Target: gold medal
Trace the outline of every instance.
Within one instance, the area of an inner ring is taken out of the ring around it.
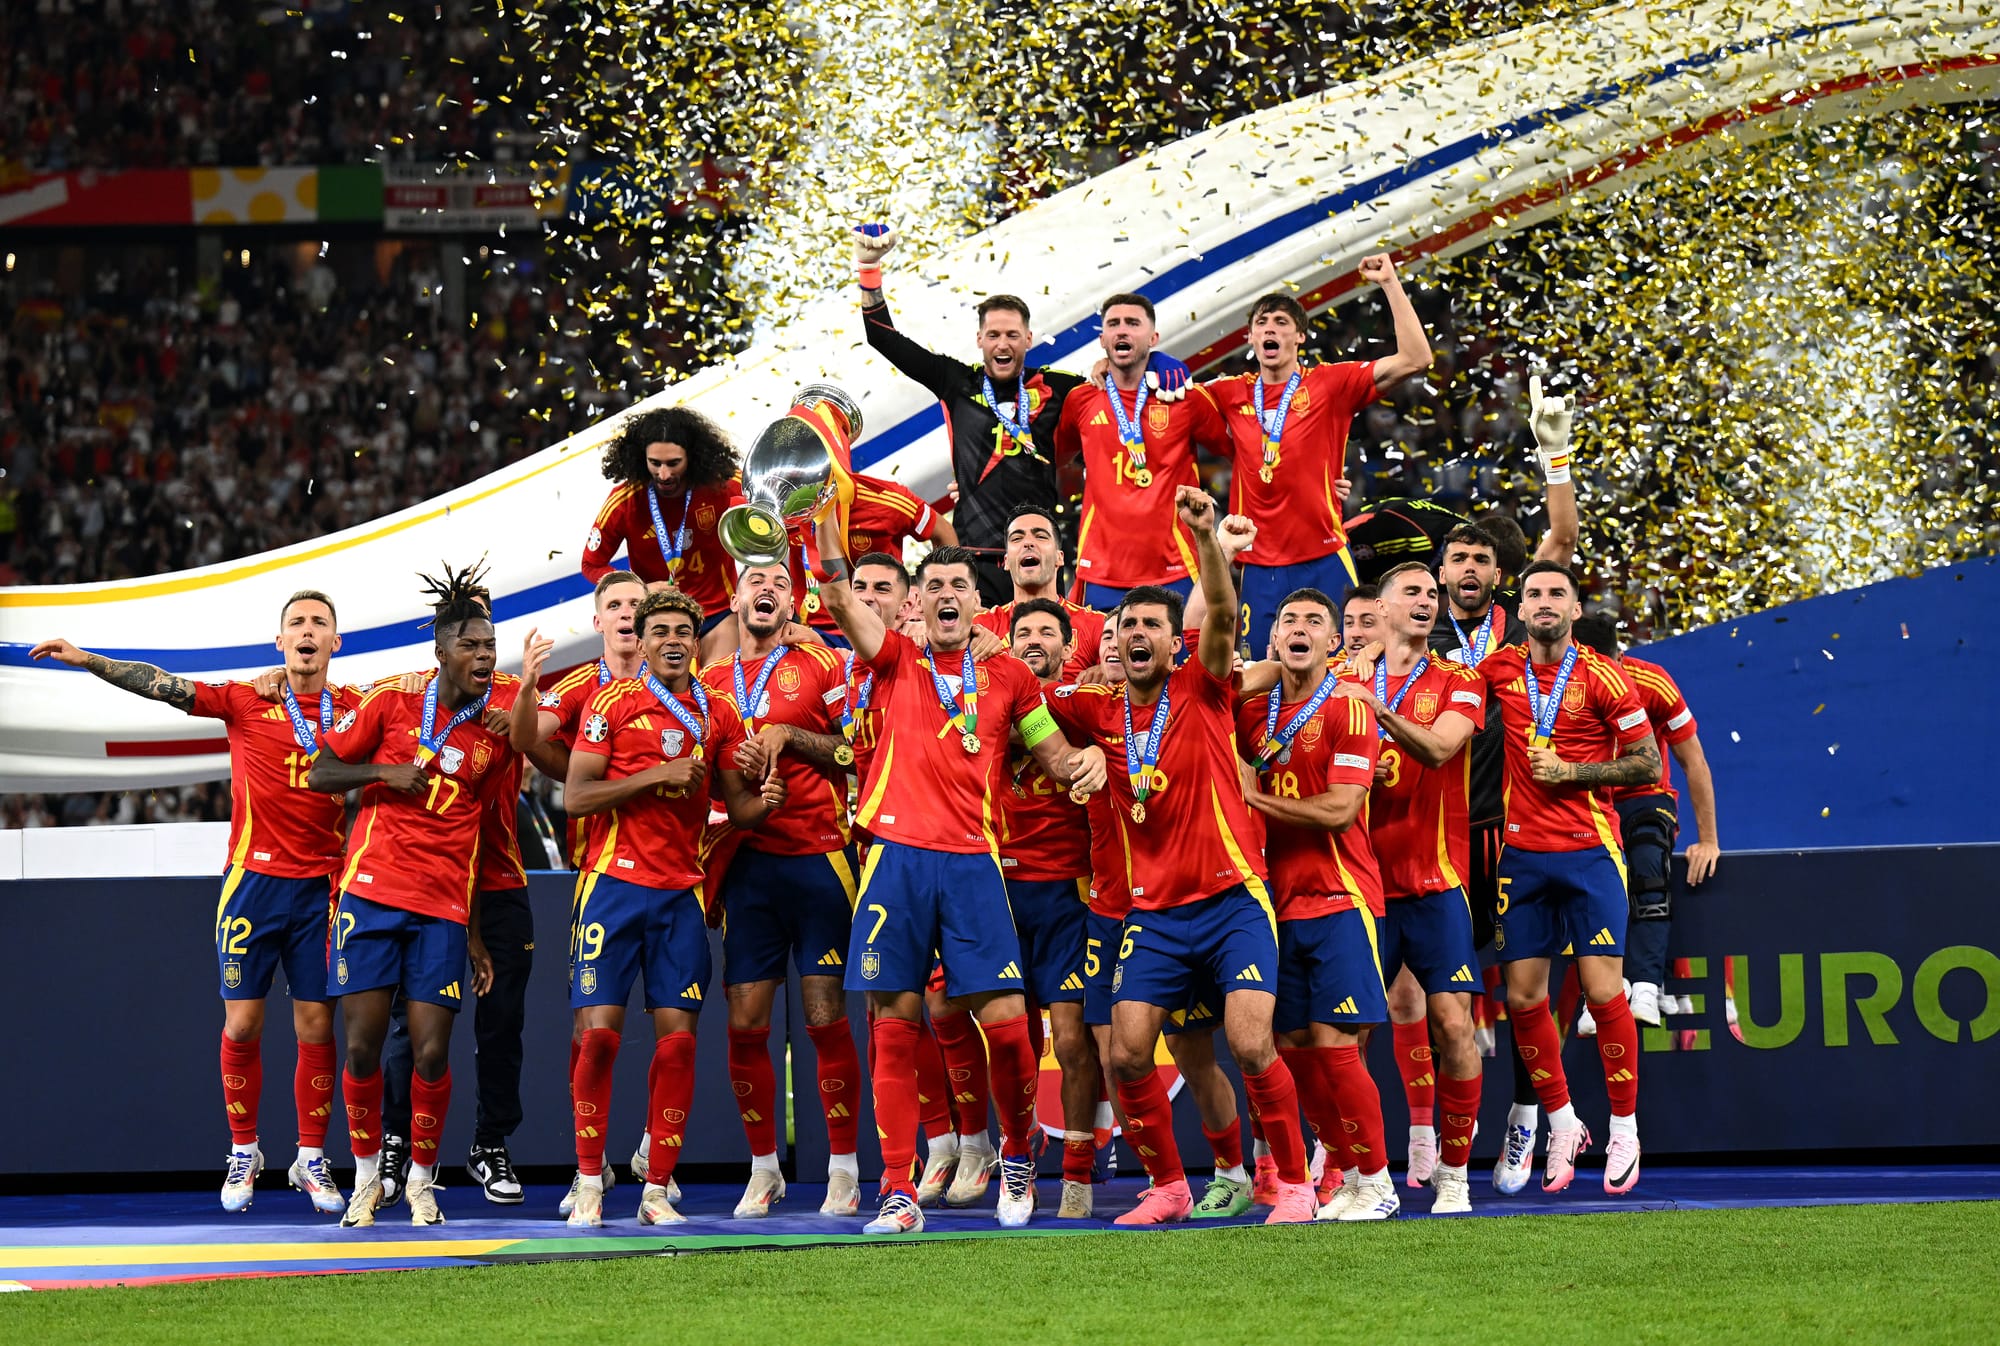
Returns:
[[[1132,479],[1137,486],[1143,489],[1152,486],[1154,478],[1149,468],[1140,467],[1132,475]]]
[[[965,751],[969,754],[977,755],[981,750],[981,743],[976,733],[968,730],[961,736],[961,743]]]
[[[1142,824],[1146,821],[1147,811],[1143,801],[1135,801],[1130,807],[1129,812],[1133,822],[1137,824]]]
[[[851,766],[855,760],[854,749],[848,744],[843,742],[835,747],[833,754],[833,758],[836,764],[843,767]]]
[[[804,611],[809,615],[817,613],[822,605],[820,595],[816,590],[806,594],[803,605]]]
[[[1261,481],[1267,484],[1271,483],[1274,478],[1274,473],[1271,465],[1267,464],[1260,467],[1258,472],[1258,476]]]
[[[1088,793],[1080,789],[1073,788],[1068,792],[1068,796],[1072,803],[1080,806],[1086,804],[1089,797]]]

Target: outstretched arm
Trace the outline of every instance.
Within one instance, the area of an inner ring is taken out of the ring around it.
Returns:
[[[195,699],[195,685],[192,680],[171,674],[156,666],[138,661],[118,661],[78,648],[66,640],[56,639],[39,643],[30,652],[31,659],[52,658],[64,664],[85,669],[104,681],[140,696],[162,702],[184,712],[192,712]]]
[[[899,371],[941,398],[963,374],[966,366],[919,345],[896,328],[883,291],[881,263],[897,244],[898,233],[882,224],[866,224],[856,228],[855,256],[865,336],[869,346],[887,359]]]
[[[1197,657],[1216,679],[1228,681],[1236,669],[1236,628],[1235,589],[1216,535],[1216,507],[1213,498],[1196,486],[1180,485],[1176,492],[1176,505],[1180,518],[1189,527],[1198,551],[1201,593],[1206,606],[1202,614]]]
[[[1535,552],[1535,560],[1551,560],[1567,566],[1573,563],[1579,540],[1580,521],[1575,488],[1571,478],[1570,447],[1572,412],[1564,398],[1544,397],[1539,374],[1529,376],[1530,423],[1537,443],[1537,459],[1544,473],[1547,528]]]
[[[856,598],[851,587],[849,566],[845,553],[845,542],[833,511],[819,521],[817,535],[823,566],[833,573],[831,578],[820,582],[819,593],[828,613],[852,645],[858,660],[867,664],[879,653],[886,635],[886,628],[876,610]]]
[[[1714,872],[1719,856],[1717,817],[1713,778],[1697,733],[1671,746],[1671,751],[1682,767],[1687,779],[1690,800],[1695,816],[1698,840],[1689,846],[1687,880],[1690,887],[1697,886]]]
[[[1403,288],[1388,254],[1379,254],[1362,259],[1359,270],[1362,280],[1380,285],[1392,317],[1397,345],[1395,354],[1374,362],[1374,379],[1378,392],[1386,392],[1406,379],[1429,368],[1434,358],[1421,322]]]

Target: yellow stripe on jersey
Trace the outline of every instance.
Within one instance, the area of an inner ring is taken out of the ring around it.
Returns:
[[[877,783],[856,816],[856,821],[863,827],[871,830],[892,770],[896,740],[893,730],[881,748],[883,755],[877,769]],[[872,853],[869,867],[873,865]]]
[[[348,866],[342,877],[340,888],[344,891],[351,885],[371,841],[377,814],[372,808],[368,813],[368,822],[359,845],[355,846]]]
[[[878,844],[871,847],[860,878],[859,895],[866,896],[886,848],[882,845]]]
[[[251,795],[250,782],[246,779],[241,793],[243,812],[238,843],[236,848],[230,859],[232,865],[240,866],[245,864],[249,855],[254,827],[254,817]]]
[[[637,484],[628,482],[621,484],[611,492],[595,518],[595,526],[602,528],[611,518],[636,492]]]
[[[607,873],[615,857],[619,820],[618,810],[614,808],[609,812],[605,835],[596,859],[590,867],[594,873],[603,874]]]
[[[1085,510],[1079,529],[1076,545],[1077,556],[1083,556],[1088,538],[1096,519],[1096,509],[1092,507]]]
[[[1276,935],[1276,917],[1270,895],[1262,879],[1258,877],[1240,848],[1229,826],[1217,787],[1211,781],[1210,786],[1212,813],[1224,848],[1231,861],[1244,876],[1244,885],[1263,910],[1270,924],[1274,939]]]

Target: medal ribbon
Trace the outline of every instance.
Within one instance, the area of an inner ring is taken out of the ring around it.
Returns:
[[[670,579],[677,580],[689,538],[686,521],[692,495],[691,487],[684,493],[680,520],[672,535],[671,545],[659,503],[657,487],[648,485],[647,498],[654,525],[657,541],[668,569]]]
[[[1469,639],[1447,603],[1446,613],[1454,631],[1468,656],[1468,666],[1475,667],[1481,663],[1502,629],[1497,602],[1490,605],[1488,613],[1475,627],[1474,636]]]
[[[433,677],[426,687],[416,764],[425,767],[440,751],[453,732],[467,721],[483,713],[490,697],[490,689],[458,710],[449,721],[441,733],[434,732],[437,718],[439,678]]]
[[[990,377],[982,372],[982,389],[985,400],[1005,433],[1003,440],[997,445],[980,474],[982,482],[998,465],[1005,455],[1007,441],[1017,441],[1031,455],[1039,458],[1029,431],[1031,416],[1027,377],[1025,369],[1018,380],[1015,419],[1011,419],[1002,409]]]
[[[690,679],[690,690],[700,713],[700,721],[682,705],[679,698],[672,693],[649,671],[642,671],[642,678],[648,690],[693,736],[694,747],[691,755],[698,760],[702,757],[709,724],[709,700],[706,688],[698,679]]]
[[[1146,468],[1146,449],[1141,420],[1151,391],[1143,379],[1136,395],[1134,410],[1128,418],[1125,409],[1122,391],[1107,379],[1105,390],[1115,415],[1119,437],[1128,454],[1131,466],[1136,471]]]
[[[1393,699],[1388,695],[1387,686],[1386,657],[1377,660],[1375,671],[1375,691],[1377,699],[1384,704],[1389,712],[1396,713],[1416,682],[1429,667],[1429,657],[1427,652],[1420,659],[1409,675],[1404,680]],[[1385,740],[1390,737],[1389,732],[1378,724],[1378,736]]]
[[[318,747],[318,735],[331,729],[334,717],[334,700],[329,688],[323,688],[320,698],[320,724],[317,732],[306,718],[287,680],[282,689],[282,703],[291,722],[295,739],[299,747],[310,756],[316,755]]]
[[[1329,672],[1301,708],[1280,728],[1278,724],[1283,689],[1282,680],[1271,689],[1267,699],[1264,738],[1257,750],[1255,766],[1260,773],[1268,769],[1289,746],[1302,727],[1320,708],[1337,687],[1338,679]]]
[[[961,675],[962,711],[944,676],[938,671],[937,660],[927,645],[924,656],[929,664],[935,692],[946,715],[961,735],[975,735],[977,724],[977,689],[975,664],[969,643],[962,656]]]
[[[1283,434],[1293,398],[1302,383],[1303,367],[1295,369],[1286,384],[1277,407],[1268,422],[1265,418],[1264,403],[1264,383],[1260,373],[1253,377],[1253,400],[1255,413],[1263,436],[1263,466],[1268,469],[1278,465]]]
[[[1163,683],[1155,713],[1143,744],[1134,735],[1132,725],[1132,709],[1129,686],[1124,693],[1123,708],[1127,772],[1135,797],[1142,806],[1151,793],[1150,776],[1159,759],[1170,708],[1169,688]]]
[[[1524,659],[1524,684],[1534,725],[1531,741],[1535,746],[1547,747],[1551,744],[1555,723],[1565,691],[1578,657],[1578,647],[1573,644],[1566,650],[1548,697],[1542,698],[1531,657]]]
[[[766,690],[773,673],[789,651],[789,646],[780,645],[766,659],[753,685],[747,689],[740,651],[732,656],[734,692],[740,715],[747,732],[755,732],[754,721],[758,707],[762,705]]]
[[[853,682],[854,656],[850,649],[845,658],[844,680],[848,686],[848,694],[843,702],[841,713],[841,726],[843,737],[850,746],[854,744],[858,730],[858,715],[867,709],[872,691],[875,675],[871,670],[858,685]]]

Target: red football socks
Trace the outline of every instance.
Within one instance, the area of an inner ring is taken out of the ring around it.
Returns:
[[[978,1028],[969,1012],[961,1011],[932,1019],[932,1027],[943,1057],[950,1084],[952,1107],[960,1135],[986,1135],[988,1124],[989,1084],[987,1057]]]
[[[775,1105],[776,1081],[769,1050],[770,1029],[728,1029],[728,1066],[733,1090],[752,1156],[773,1155],[776,1151]]]
[[[693,1033],[685,1031],[670,1033],[657,1040],[649,1069],[649,1133],[648,1184],[665,1186],[670,1180],[680,1154],[695,1085],[694,1072],[697,1042]]]
[[[1260,1121],[1282,1182],[1295,1185],[1309,1182],[1308,1162],[1299,1119],[1299,1103],[1293,1076],[1282,1059],[1275,1059],[1263,1072],[1254,1074],[1245,1069],[1243,1077],[1252,1106]]]
[[[358,1079],[349,1071],[342,1069],[342,1091],[347,1117],[351,1153],[357,1160],[379,1154],[382,1144],[380,1120],[383,1094],[383,1079],[380,1068],[366,1079]]]
[[[1241,1167],[1243,1163],[1243,1146],[1241,1124],[1237,1121],[1227,1125],[1219,1131],[1211,1131],[1204,1125],[1203,1134],[1212,1151],[1218,1170]]]
[[[452,1076],[448,1067],[436,1081],[428,1080],[413,1071],[411,1083],[411,1131],[410,1138],[412,1163],[434,1168],[437,1164],[438,1148],[448,1112],[452,1090]]]
[[[258,1112],[262,1086],[261,1041],[235,1042],[225,1035],[221,1038],[220,1067],[227,1121],[234,1145],[247,1147],[258,1140]]]
[[[1442,1114],[1438,1134],[1441,1164],[1456,1168],[1467,1166],[1480,1101],[1482,1081],[1478,1075],[1464,1080],[1440,1074],[1437,1089]]]
[[[1552,1114],[1569,1105],[1570,1099],[1561,1058],[1561,1045],[1556,1026],[1549,1010],[1548,999],[1544,999],[1510,1014],[1517,1052],[1544,1110]]]
[[[872,1074],[874,1104],[883,1163],[881,1190],[884,1195],[899,1190],[914,1198],[916,1191],[911,1178],[918,1110],[916,1071],[917,1042],[922,1028],[916,1021],[877,1015],[871,1030],[873,1051]]]
[[[301,1148],[323,1148],[328,1130],[333,1096],[335,1055],[333,1043],[302,1043],[298,1043],[294,1077],[295,1104],[298,1121],[298,1143]]]
[[[854,1111],[861,1081],[860,1064],[849,1021],[844,1017],[831,1023],[806,1029],[815,1049],[819,1093],[827,1127],[830,1154],[854,1154],[857,1148],[858,1123]],[[919,1041],[919,1062],[923,1058]]]
[[[1066,1133],[1063,1144],[1062,1167],[1062,1176],[1065,1181],[1088,1184],[1092,1181],[1096,1150],[1094,1134],[1084,1132],[1079,1139],[1078,1133]]]
[[[1292,1073],[1295,1087],[1306,1121],[1331,1156],[1338,1156],[1344,1141],[1340,1111],[1329,1073],[1325,1050],[1316,1048],[1280,1047],[1280,1055]],[[1343,1162],[1336,1165],[1343,1168],[1348,1166]]]
[[[1174,1134],[1171,1103],[1157,1070],[1148,1070],[1138,1081],[1120,1079],[1115,1084],[1125,1115],[1125,1138],[1136,1151],[1154,1185],[1163,1187],[1186,1179]]]
[[[1039,1071],[1039,1064],[1030,1035],[1027,1015],[983,1025],[990,1057],[991,1084],[1002,1133],[1002,1153],[1011,1157],[1024,1157],[1029,1153],[1036,1124],[1035,1114]]]
[[[1327,1074],[1342,1120],[1349,1167],[1358,1168],[1364,1176],[1381,1173],[1387,1166],[1379,1091],[1355,1045],[1319,1049],[1325,1053]]]
[[[1433,1126],[1436,1091],[1434,1066],[1427,1019],[1410,1024],[1394,1023],[1392,1029],[1394,1053],[1403,1082],[1411,1125]]]
[[[916,1050],[916,1067],[919,1095],[920,1120],[925,1136],[931,1139],[956,1129],[951,1107],[950,1090],[942,1055],[932,1031],[922,1030],[919,1035]]]
[[[575,1066],[571,1086],[573,1105],[575,1142],[579,1172],[591,1176],[602,1175],[612,1083],[612,1072],[620,1042],[620,1034],[608,1028],[585,1029],[576,1040]]]
[[[1611,1115],[1628,1117],[1635,1114],[1638,1090],[1637,1064],[1639,1047],[1637,1025],[1631,1013],[1627,997],[1621,992],[1605,1003],[1591,1005],[1591,1013],[1598,1026],[1598,1043]]]

